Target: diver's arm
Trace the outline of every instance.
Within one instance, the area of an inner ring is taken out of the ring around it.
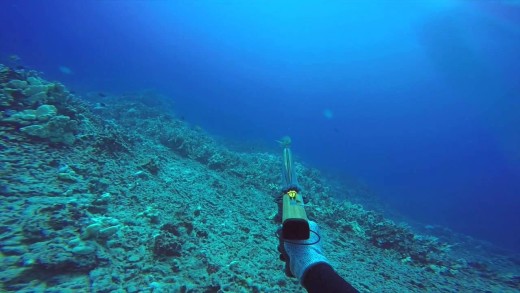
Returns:
[[[359,292],[350,284],[337,274],[329,264],[325,263],[318,263],[307,270],[302,280],[302,284],[306,289],[310,293],[318,293],[316,292],[324,293],[328,292],[347,293],[352,293]]]
[[[288,241],[280,237],[280,244],[278,248],[281,253],[281,259],[286,262],[286,272],[289,276],[293,276],[299,279],[302,285],[306,288],[309,293],[326,293],[330,292],[349,293],[358,291],[336,273],[330,265],[328,260],[324,255],[322,249],[320,231],[318,224],[313,221],[309,221],[310,230],[312,231],[310,239],[304,240],[296,240]]]

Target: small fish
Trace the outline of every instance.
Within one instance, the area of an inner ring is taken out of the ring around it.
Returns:
[[[101,102],[97,102],[94,107],[95,110],[105,109],[107,106],[106,104]]]
[[[102,97],[106,97],[107,95],[101,92],[100,93],[99,91],[98,96]]]
[[[64,66],[60,66],[59,69],[60,72],[67,75],[71,75],[73,73],[71,69],[68,67]]]
[[[9,60],[12,62],[17,62],[21,60],[21,59],[18,55],[14,54],[13,54],[9,56]]]

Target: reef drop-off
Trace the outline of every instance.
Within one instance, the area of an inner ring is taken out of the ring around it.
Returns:
[[[74,292],[304,292],[296,280],[286,277],[276,248],[278,243],[274,233],[280,224],[276,220],[280,173],[280,154],[267,152],[237,152],[227,147],[200,128],[193,126],[165,110],[168,100],[141,94],[119,96],[103,95],[98,101],[72,94],[62,83],[46,81],[38,72],[0,65],[0,240],[0,291],[7,292],[69,291]],[[312,167],[296,163],[296,170],[305,195],[309,198],[308,215],[322,227],[325,254],[340,274],[362,292],[514,292],[520,289],[519,257],[494,252],[484,244],[441,227],[426,227],[421,234],[403,223],[396,223],[347,199],[338,200],[336,194],[340,190],[356,190],[350,186],[334,183]]]

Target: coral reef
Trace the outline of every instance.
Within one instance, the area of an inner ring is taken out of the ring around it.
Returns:
[[[0,80],[2,83],[0,90],[0,108],[2,111],[2,116],[0,116],[0,122],[5,125],[10,125],[17,128],[23,133],[33,138],[39,138],[47,141],[51,143],[60,143],[68,145],[72,145],[76,139],[74,135],[78,129],[78,120],[75,119],[75,110],[68,102],[72,95],[66,90],[64,86],[58,83],[51,83],[34,76],[26,76],[2,65],[0,68]]]
[[[44,80],[36,72],[15,70],[0,64],[0,199],[3,203],[0,207],[0,292],[304,292],[297,281],[286,277],[276,249],[278,240],[274,236],[280,175],[280,154],[233,152],[197,126],[193,126],[165,111],[158,96],[147,99],[147,95],[103,98],[103,108],[72,94],[61,84]],[[330,181],[317,170],[297,162],[295,166],[304,196],[308,198],[307,210],[309,217],[321,224],[325,252],[337,271],[362,292],[513,292],[520,289],[519,257],[485,250],[486,245],[445,229],[433,228],[418,232],[405,224],[392,222],[381,214],[349,200],[365,194],[363,189]]]

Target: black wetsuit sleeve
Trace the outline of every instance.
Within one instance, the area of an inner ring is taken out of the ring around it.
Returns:
[[[350,293],[359,292],[351,285],[336,273],[330,265],[324,263],[320,263],[308,269],[307,273],[306,271],[302,284],[309,293],[321,292],[320,293],[334,292],[341,293]]]

